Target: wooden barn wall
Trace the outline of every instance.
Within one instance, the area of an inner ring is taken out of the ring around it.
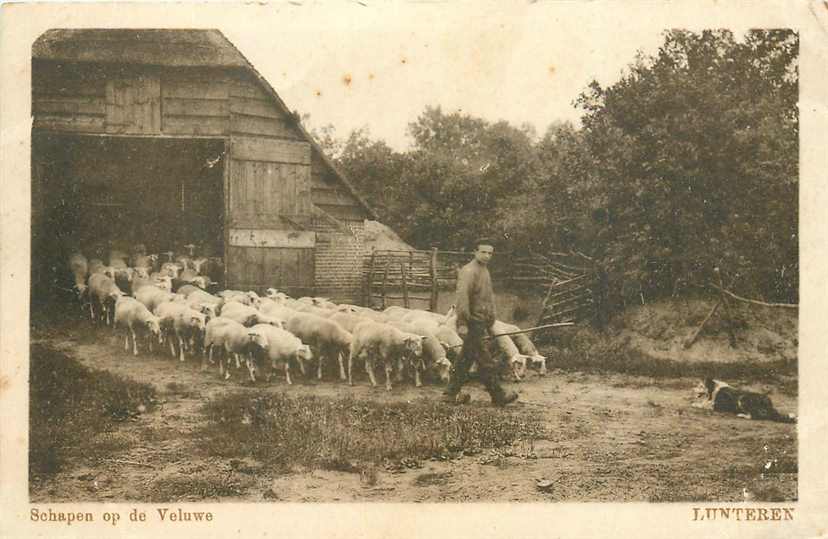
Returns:
[[[91,66],[80,69],[72,66],[49,62],[33,62],[32,79],[32,103],[33,127],[59,131],[104,133],[107,97],[107,75],[101,68]]]
[[[312,200],[314,204],[337,219],[348,221],[355,221],[370,218],[360,203],[337,178],[335,173],[324,161],[315,149],[312,155],[311,166]]]
[[[274,287],[296,297],[313,294],[315,287],[314,279],[315,271],[314,266],[315,262],[314,249],[310,248],[243,247],[231,245],[227,247],[226,260],[226,272],[227,286],[232,289],[253,290],[262,295],[268,287]]]
[[[132,135],[223,136],[234,134],[302,141],[304,137],[253,77],[239,70],[211,68],[162,68],[150,66],[110,66],[36,61],[33,65],[33,112],[36,128],[60,131]]]

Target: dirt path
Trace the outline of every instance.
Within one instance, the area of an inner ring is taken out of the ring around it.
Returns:
[[[692,379],[657,380],[617,374],[590,375],[552,370],[548,377],[530,376],[524,383],[512,385],[521,394],[516,410],[539,411],[553,435],[551,440],[468,456],[450,461],[426,461],[420,468],[394,472],[382,469],[367,473],[304,470],[299,462],[294,473],[280,476],[251,459],[244,461],[197,457],[189,434],[204,421],[198,409],[209,399],[231,392],[253,389],[236,381],[222,382],[215,371],[201,372],[197,361],[182,363],[160,355],[127,356],[120,341],[108,329],[92,330],[86,325],[72,324],[63,330],[32,336],[71,353],[86,365],[155,385],[162,403],[157,409],[100,436],[95,442],[111,456],[99,461],[79,457],[50,480],[35,487],[31,501],[272,501],[545,501],[677,501],[700,500],[743,501],[746,494],[762,500],[791,500],[796,498],[796,425],[751,421],[690,408]],[[287,386],[281,376],[268,384],[257,384],[255,389],[298,395],[338,397],[346,395],[383,402],[439,398],[441,387],[399,387],[390,393],[368,387],[364,381],[352,388],[335,381],[306,382],[298,375],[293,386]],[[773,388],[756,386],[757,390],[768,391],[776,407],[784,412],[796,410],[796,398],[773,392]],[[474,406],[489,406],[487,396],[476,386],[470,388]],[[553,482],[548,493],[536,489],[537,478]]]

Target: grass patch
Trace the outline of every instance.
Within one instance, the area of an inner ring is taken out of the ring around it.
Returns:
[[[778,360],[760,363],[703,361],[685,362],[651,357],[638,350],[630,349],[618,344],[593,338],[591,341],[563,349],[556,347],[542,347],[541,352],[553,359],[549,363],[549,367],[566,371],[574,371],[588,373],[619,373],[661,379],[696,378],[710,377],[735,382],[761,382],[774,384],[785,394],[796,395],[798,391],[797,372],[799,363],[795,360]]]
[[[252,481],[248,480],[242,480],[229,474],[222,476],[218,474],[204,474],[196,477],[184,476],[162,478],[153,482],[151,489],[151,495],[152,501],[157,503],[178,501],[183,499],[202,500],[212,498],[235,497],[245,494]]]
[[[124,440],[110,433],[118,423],[134,415],[140,405],[149,406],[155,395],[153,386],[125,379],[107,372],[89,369],[70,356],[41,344],[32,344],[30,354],[30,385],[29,466],[30,479],[57,473],[71,452],[82,453],[89,457],[106,454],[124,447]]]
[[[538,414],[494,409],[450,406],[426,400],[409,403],[375,403],[346,398],[334,400],[312,397],[291,397],[281,394],[235,393],[207,403],[203,409],[208,423],[193,435],[208,456],[230,458],[251,457],[282,471],[287,471],[293,465],[357,472],[367,465],[434,458],[443,458],[463,453],[472,454],[483,449],[508,446],[516,442],[547,437],[547,434]]]
[[[452,472],[429,472],[418,475],[414,480],[414,485],[419,487],[436,486],[445,484],[452,476]]]

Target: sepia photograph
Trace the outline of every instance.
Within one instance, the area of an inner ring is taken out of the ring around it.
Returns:
[[[794,521],[805,491],[800,476],[806,434],[823,431],[799,425],[813,405],[803,401],[801,287],[806,267],[801,217],[811,206],[799,183],[803,160],[800,114],[811,114],[800,83],[806,39],[799,25],[726,18],[680,23],[645,16],[645,3],[632,4],[627,26],[617,5],[611,18],[584,2],[531,2],[519,8],[458,4],[347,2],[327,15],[320,5],[289,2],[238,9],[242,17],[194,17],[50,20],[34,26],[20,46],[30,81],[19,88],[30,105],[29,124],[15,123],[13,134],[31,140],[20,159],[29,235],[3,244],[4,255],[24,256],[27,272],[14,286],[27,300],[16,316],[27,353],[13,361],[24,366],[28,416],[21,414],[26,522],[39,528],[83,533],[85,523],[133,519],[144,503],[154,521],[205,524],[230,504],[258,508],[408,504],[544,506],[595,503],[599,507],[682,507],[687,524]]]
[[[322,117],[290,108],[267,78],[220,29],[49,29],[32,46],[32,212],[30,490],[32,500],[239,501],[789,501],[797,499],[798,104],[798,34],[792,30],[663,30],[657,48],[628,57],[608,83],[585,80],[582,92],[568,96],[576,119],[518,123],[433,102],[402,122],[390,142],[370,130],[371,114],[384,115],[386,104],[364,112],[365,126],[346,131]],[[353,74],[343,74],[343,86],[369,84]]]

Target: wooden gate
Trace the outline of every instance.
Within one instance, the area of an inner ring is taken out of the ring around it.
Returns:
[[[295,230],[288,224],[294,216],[311,214],[310,180],[311,147],[307,142],[240,136],[232,136],[226,190],[227,218],[226,237],[226,271],[227,287],[237,289],[263,291],[269,287],[281,289],[292,295],[305,295],[314,292],[314,263],[315,233]]]

